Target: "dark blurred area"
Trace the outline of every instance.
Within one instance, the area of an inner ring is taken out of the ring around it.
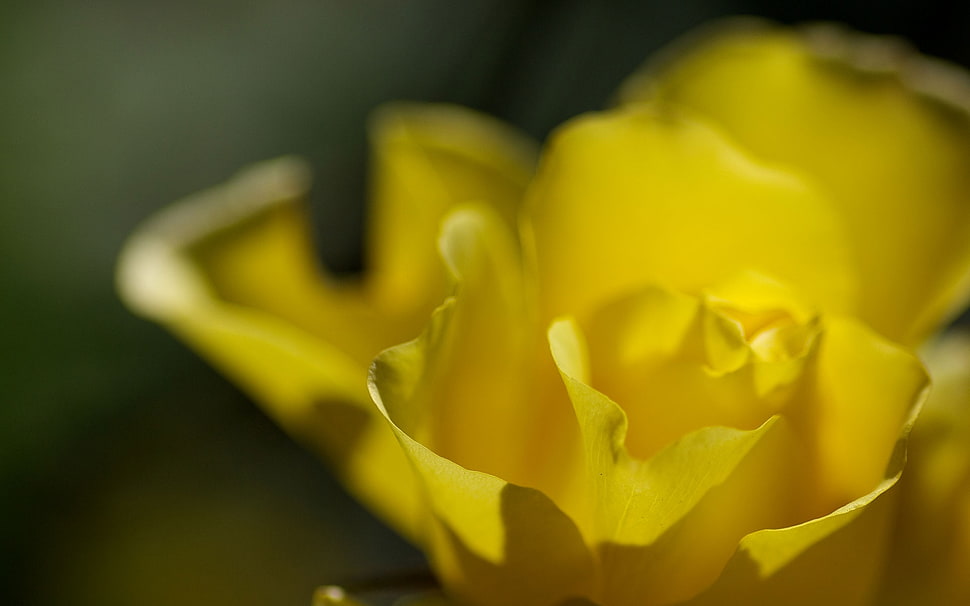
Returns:
[[[725,15],[754,14],[789,22],[835,20],[866,32],[903,35],[924,52],[970,66],[970,5],[954,2],[823,2],[783,3],[682,0],[678,2],[478,0],[282,0],[258,3],[221,0],[123,1],[5,0],[0,9],[0,335],[0,603],[35,606],[309,604],[314,586],[370,576],[391,576],[423,566],[419,555],[352,502],[317,461],[284,436],[254,405],[160,328],[130,315],[119,302],[112,286],[115,257],[126,235],[152,212],[187,194],[219,183],[253,161],[293,153],[308,157],[317,172],[312,205],[322,258],[337,271],[358,271],[366,168],[365,118],[381,102],[397,99],[461,103],[495,115],[540,138],[569,116],[604,106],[620,80],[658,48],[697,24]]]

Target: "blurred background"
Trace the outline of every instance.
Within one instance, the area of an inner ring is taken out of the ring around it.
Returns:
[[[177,198],[219,183],[251,162],[295,152],[308,158],[317,171],[312,206],[322,259],[338,272],[358,271],[366,167],[364,120],[374,106],[391,99],[458,102],[493,114],[540,138],[567,117],[603,106],[618,83],[652,52],[697,24],[725,15],[756,14],[784,21],[835,20],[863,31],[902,35],[927,53],[970,66],[970,5],[953,2],[747,2],[680,0],[676,2],[488,0],[286,0],[264,1],[5,0],[0,5],[0,430],[0,603],[30,606],[258,605],[307,606],[316,585],[421,570],[422,558],[349,500],[314,457],[300,450],[235,389],[158,327],[127,314],[113,292],[114,259],[126,235],[144,218]]]

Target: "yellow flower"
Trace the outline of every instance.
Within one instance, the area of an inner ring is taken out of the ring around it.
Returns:
[[[134,236],[121,258],[119,285],[131,307],[169,326],[247,388],[288,430],[328,456],[352,492],[425,550],[450,600],[480,605],[786,603],[869,604],[884,561],[896,484],[905,458],[904,441],[927,383],[921,364],[903,346],[916,345],[965,302],[970,276],[970,125],[965,110],[927,93],[927,87],[962,84],[962,77],[868,39],[854,40],[828,29],[792,32],[765,27],[728,29],[702,38],[685,53],[628,81],[618,109],[577,118],[553,134],[536,172],[534,147],[527,139],[472,112],[451,107],[402,105],[385,108],[372,125],[375,170],[367,271],[362,280],[339,284],[315,265],[300,201],[308,184],[304,167],[292,159],[267,163],[163,213]],[[339,591],[318,595],[320,603],[350,603]]]

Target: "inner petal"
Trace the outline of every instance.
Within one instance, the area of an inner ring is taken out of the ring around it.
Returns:
[[[649,287],[618,300],[595,313],[588,329],[592,386],[620,404],[630,419],[626,445],[632,456],[645,459],[687,433],[703,427],[720,426],[751,430],[784,408],[800,375],[803,361],[819,329],[814,322],[800,323],[800,315],[776,306],[756,314],[749,305],[680,294],[657,287]]]

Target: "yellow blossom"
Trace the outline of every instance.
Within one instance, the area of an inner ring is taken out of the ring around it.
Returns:
[[[528,139],[473,112],[448,106],[390,105],[373,121],[374,185],[366,274],[359,280],[338,282],[315,264],[301,201],[308,186],[305,167],[291,158],[256,166],[227,184],[165,211],[134,236],[121,258],[119,285],[132,308],[167,325],[243,385],[287,430],[328,456],[352,492],[425,550],[447,596],[431,594],[414,603],[541,606],[761,603],[871,604],[886,556],[896,489],[905,459],[905,439],[928,383],[921,364],[909,351],[965,303],[970,280],[970,120],[964,106],[949,101],[963,77],[868,38],[853,38],[830,29],[793,30],[744,26],[711,33],[626,83],[618,108],[569,121],[549,139],[536,170],[535,147]],[[353,603],[339,590],[323,590],[318,603]]]

